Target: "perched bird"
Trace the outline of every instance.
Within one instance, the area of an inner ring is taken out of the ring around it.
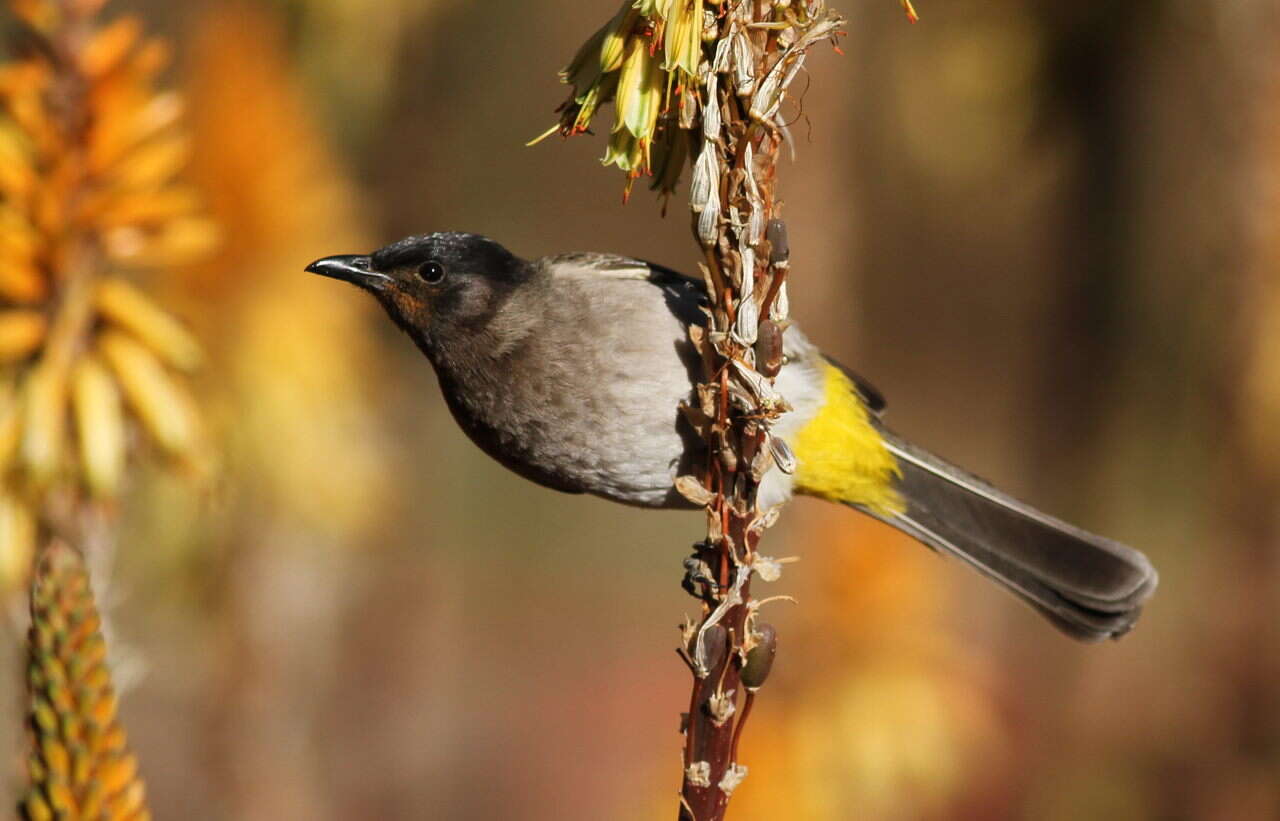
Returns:
[[[706,324],[704,284],[652,263],[609,254],[573,253],[526,261],[489,238],[467,233],[437,233],[404,239],[368,255],[331,256],[312,263],[306,271],[350,282],[371,293],[434,365],[446,402],[460,426],[481,449],[513,471],[546,487],[652,508],[687,508],[691,506],[673,487],[675,477],[689,471],[704,447],[677,409],[701,379],[701,365],[688,336],[690,324]],[[829,359],[794,326],[785,333],[784,361],[776,386],[793,408],[774,425],[773,433],[787,441],[798,462],[792,476],[777,469],[767,472],[757,498],[762,509],[782,503],[797,492],[855,507],[972,566],[1033,605],[1069,636],[1088,641],[1118,637],[1130,630],[1157,583],[1157,573],[1142,553],[1043,514],[890,432],[883,423],[884,400],[873,387]]]

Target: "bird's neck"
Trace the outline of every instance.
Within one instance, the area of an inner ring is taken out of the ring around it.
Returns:
[[[512,379],[536,349],[538,323],[546,319],[548,289],[528,285],[508,295],[483,324],[466,328],[434,328],[422,333],[410,329],[411,335],[431,361],[442,381],[452,383],[459,392],[458,398],[480,412],[498,396],[510,392]]]

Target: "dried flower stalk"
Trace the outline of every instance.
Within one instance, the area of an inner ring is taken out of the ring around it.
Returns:
[[[783,361],[783,335],[789,319],[788,281],[790,250],[775,191],[776,162],[789,137],[781,108],[813,45],[837,42],[844,20],[819,0],[624,0],[618,12],[579,51],[560,77],[574,89],[549,134],[576,135],[587,131],[601,106],[613,101],[615,110],[605,162],[625,172],[627,195],[638,177],[648,174],[664,199],[673,193],[686,165],[691,166],[690,205],[709,301],[707,326],[690,328],[690,338],[704,361],[706,379],[683,414],[706,442],[707,457],[697,476],[680,477],[676,486],[687,499],[706,508],[709,534],[686,562],[685,588],[703,603],[700,622],[686,624],[681,653],[694,675],[686,732],[681,817],[695,821],[723,818],[731,794],[748,772],[736,757],[739,737],[776,655],[777,631],[756,619],[761,602],[752,599],[751,584],[754,573],[772,582],[781,566],[757,553],[760,537],[778,519],[778,510],[759,510],[756,491],[769,470],[793,471],[796,463],[785,442],[770,435],[774,422],[791,407],[772,385]],[[900,0],[911,21],[917,19],[910,0]]]
[[[33,579],[28,667],[30,752],[28,766],[31,784],[20,806],[27,821],[50,821],[54,819],[106,819],[110,821],[144,821],[150,817],[135,757],[128,750],[125,733],[117,718],[117,703],[106,662],[106,647],[100,628],[101,623],[82,558],[74,549],[56,542],[43,551]]]

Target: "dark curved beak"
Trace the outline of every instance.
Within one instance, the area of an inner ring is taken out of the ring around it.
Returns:
[[[357,255],[337,255],[324,258],[311,263],[305,270],[310,273],[345,281],[370,290],[381,290],[392,279],[384,274],[371,270],[371,260],[369,256]]]

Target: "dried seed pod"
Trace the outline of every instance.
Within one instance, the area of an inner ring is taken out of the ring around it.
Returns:
[[[771,624],[759,624],[753,636],[755,644],[747,654],[740,676],[743,685],[750,692],[755,692],[764,684],[770,674],[777,647],[777,631]]]
[[[773,303],[770,309],[770,317],[777,322],[782,323],[788,320],[790,316],[789,309],[788,283],[784,280],[779,287]]]
[[[703,107],[703,135],[706,140],[713,141],[719,138],[722,125],[719,95],[719,75],[713,72],[708,75],[705,88],[705,103]]]
[[[714,245],[718,237],[721,211],[719,193],[717,189],[713,187],[711,194],[698,218],[697,227],[697,234],[700,241],[704,246],[709,247]]]
[[[704,141],[694,165],[691,182],[690,195],[691,210],[696,213],[702,213],[714,198],[718,208],[719,164],[718,150],[713,142]]]
[[[704,678],[719,667],[726,657],[728,652],[728,635],[725,628],[719,624],[715,624],[700,633],[695,640],[694,646],[689,649],[700,678]],[[699,657],[699,643],[701,647],[701,657]]]
[[[759,334],[755,343],[756,363],[757,369],[765,376],[769,378],[775,378],[780,372],[785,360],[783,332],[778,323],[769,318],[759,324]]]
[[[46,337],[48,326],[47,318],[42,312],[31,310],[14,310],[0,312],[0,363],[9,363],[27,358],[37,350]]]
[[[737,316],[735,320],[735,326],[734,333],[745,347],[756,344],[759,325],[759,309],[754,299],[748,298],[739,305]]]
[[[78,362],[72,375],[72,398],[80,450],[80,460],[86,483],[96,496],[111,496],[118,490],[125,465],[126,442],[121,399],[115,382],[105,368],[94,357],[86,356]]]
[[[178,456],[193,456],[199,447],[199,423],[194,403],[188,394],[173,381],[152,353],[144,346],[119,332],[107,331],[100,338],[99,347],[103,357],[116,376],[130,406],[157,443],[166,450]]]
[[[739,96],[750,96],[755,88],[755,55],[749,37],[739,28],[731,37],[732,63],[735,90]]]
[[[203,353],[198,342],[178,321],[130,284],[120,279],[104,279],[99,285],[96,297],[97,310],[105,318],[127,330],[173,367],[186,371],[195,370],[203,363]]]
[[[786,224],[783,220],[774,218],[768,221],[766,232],[766,238],[770,244],[769,265],[777,267],[783,267],[789,262],[790,256],[789,238]]]

